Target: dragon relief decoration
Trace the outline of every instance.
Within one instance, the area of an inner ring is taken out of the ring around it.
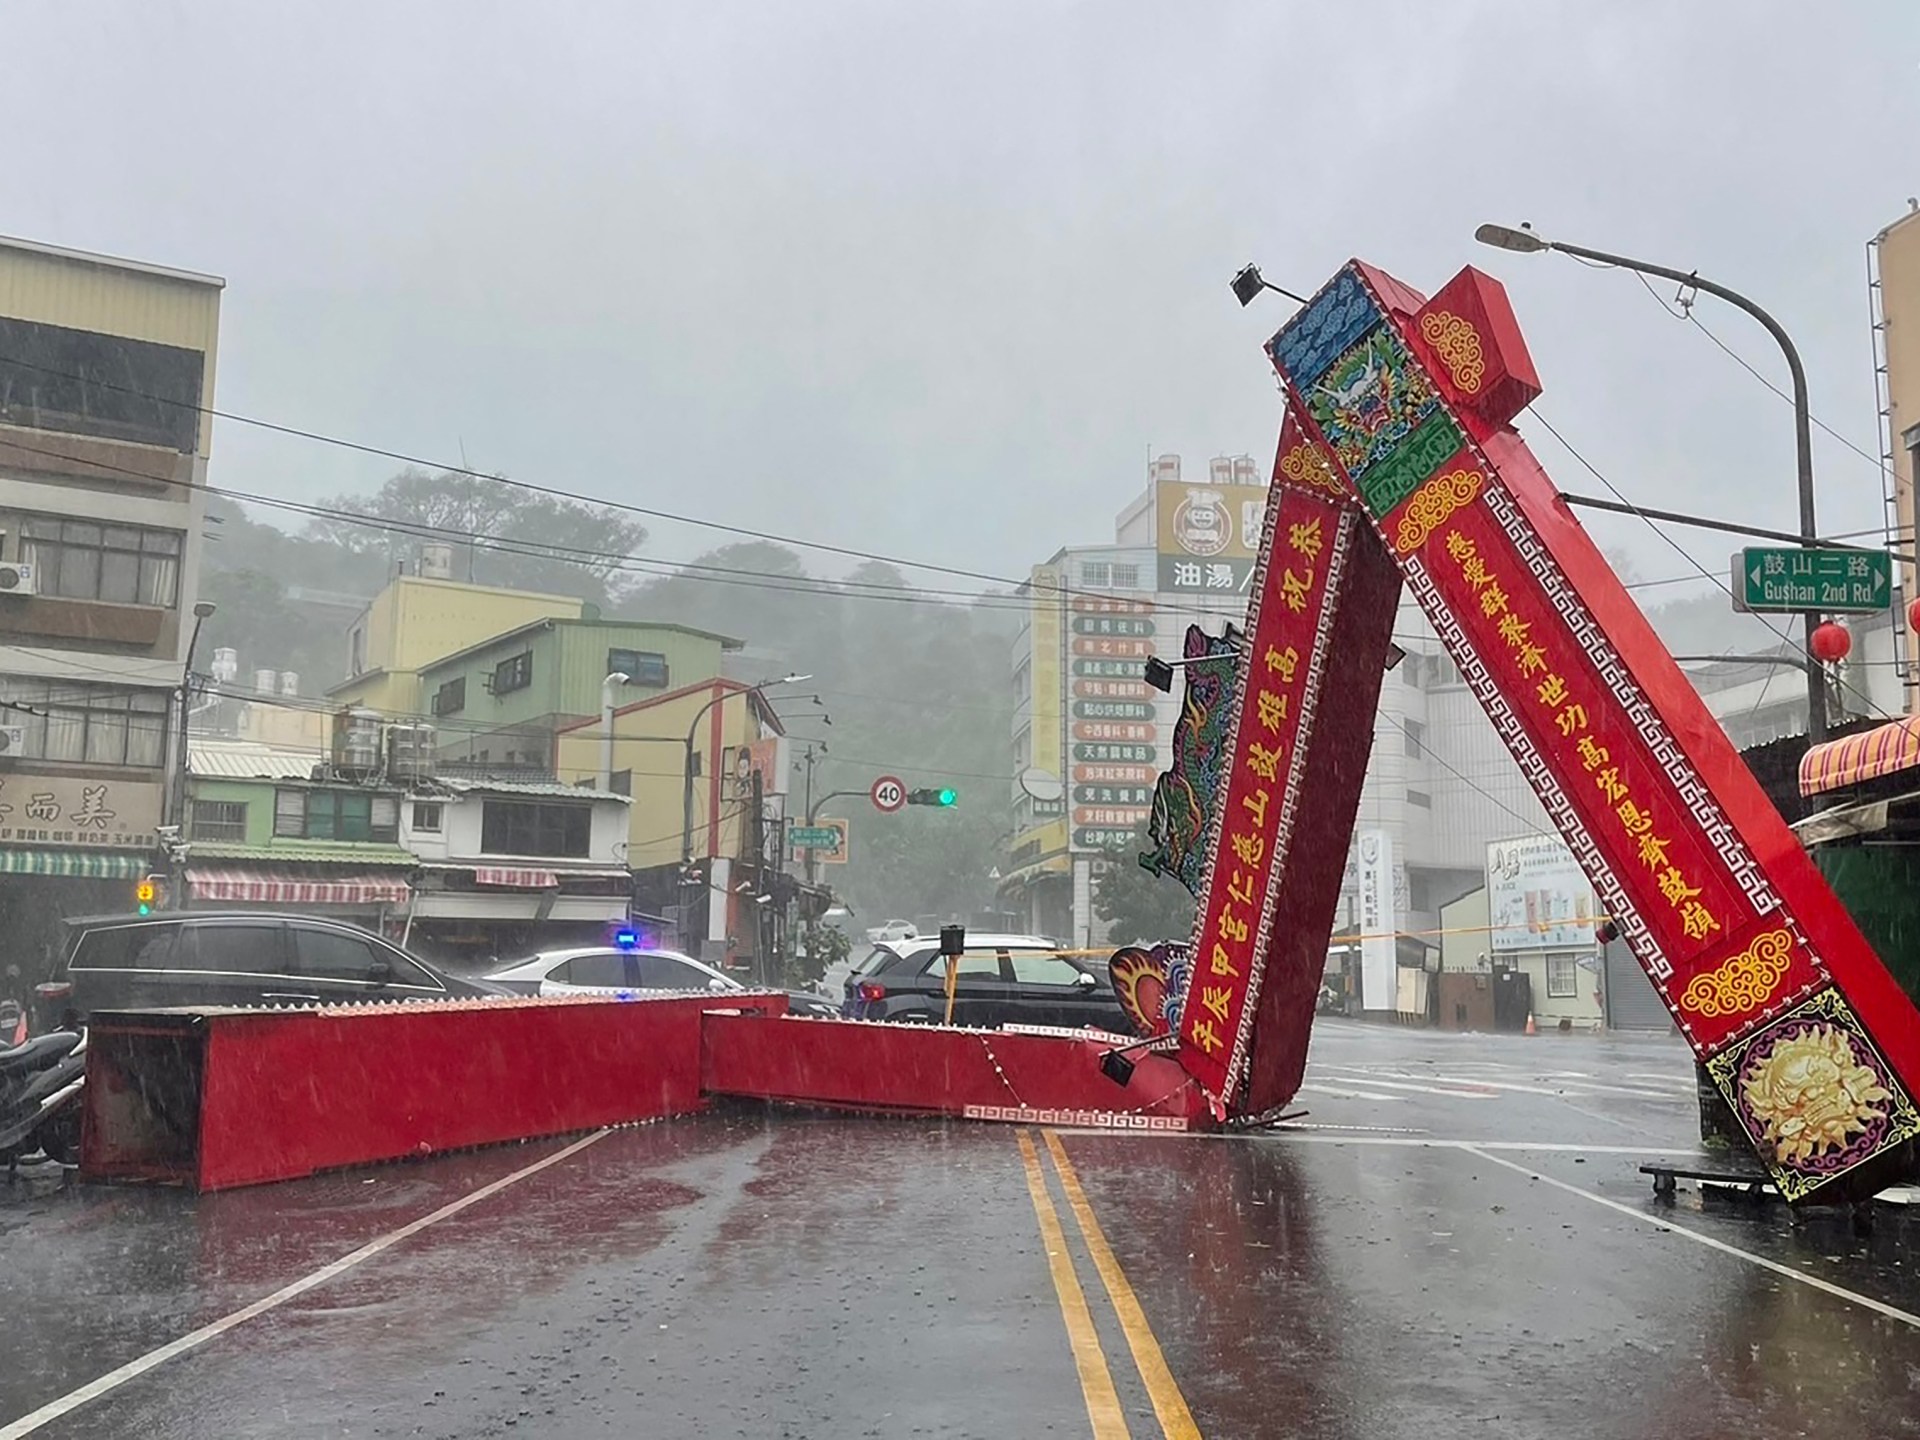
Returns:
[[[1139,864],[1154,874],[1174,877],[1196,898],[1202,886],[1206,843],[1215,801],[1221,783],[1234,704],[1240,632],[1230,625],[1222,635],[1214,638],[1194,624],[1186,632],[1183,651],[1185,683],[1183,708],[1174,728],[1172,764],[1156,783],[1150,809],[1148,837],[1154,848],[1140,855]]]
[[[1373,462],[1398,447],[1437,405],[1438,397],[1431,380],[1411,361],[1406,349],[1385,331],[1375,331],[1338,358],[1307,395],[1308,405],[1334,455],[1349,476],[1357,482]]]

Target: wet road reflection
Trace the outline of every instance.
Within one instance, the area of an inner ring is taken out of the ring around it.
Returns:
[[[177,1191],[77,1186],[41,1174],[0,1189],[0,1262],[17,1315],[0,1375],[0,1437],[15,1419],[503,1178],[515,1182],[32,1432],[47,1438],[222,1435],[1087,1436],[1090,1412],[1013,1127],[868,1120],[746,1108],[614,1133],[528,1174],[561,1146],[549,1142],[198,1198]],[[1333,1029],[1324,1057],[1352,1073],[1412,1076],[1392,1100],[1318,1100],[1310,1132],[1187,1139],[1073,1131],[1040,1144],[1058,1227],[1125,1433],[1146,1437],[1189,1410],[1200,1435],[1399,1440],[1471,1433],[1584,1437],[1920,1434],[1920,1323],[1920,1223],[1890,1212],[1872,1237],[1855,1237],[1844,1218],[1700,1202],[1656,1208],[1628,1135],[1667,1145],[1684,1138],[1686,1113],[1660,1100],[1662,1049],[1631,1051],[1642,1077],[1615,1095],[1548,1070],[1595,1072],[1598,1049],[1536,1047],[1520,1063]],[[1073,1172],[1138,1309],[1130,1322],[1073,1209]],[[1454,1097],[1464,1062],[1498,1098]],[[1159,1392],[1139,1356],[1165,1356]]]

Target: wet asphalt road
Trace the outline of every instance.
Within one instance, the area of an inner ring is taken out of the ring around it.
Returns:
[[[1285,1134],[1206,1139],[1066,1133],[1053,1138],[1004,1126],[927,1124],[741,1110],[610,1133],[573,1150],[552,1141],[198,1198],[177,1191],[82,1186],[40,1173],[0,1187],[0,1437],[363,1436],[1293,1436],[1364,1440],[1458,1436],[1920,1436],[1920,1220],[1889,1210],[1871,1237],[1855,1237],[1845,1215],[1788,1216],[1683,1194],[1659,1208],[1637,1164],[1693,1145],[1692,1066],[1677,1041],[1579,1036],[1459,1037],[1330,1023],[1317,1030],[1303,1120]],[[170,1358],[158,1349],[304,1280],[310,1287]],[[121,1366],[149,1367],[27,1432],[19,1424]],[[371,1242],[384,1247],[333,1275],[323,1271]],[[396,1231],[466,1199],[465,1207],[395,1239]]]

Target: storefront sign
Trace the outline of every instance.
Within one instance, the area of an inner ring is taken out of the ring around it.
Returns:
[[[1150,723],[1098,721],[1079,721],[1072,726],[1073,739],[1082,742],[1153,742],[1157,737],[1156,727]]]
[[[1076,656],[1132,659],[1141,662],[1153,654],[1153,640],[1142,638],[1076,635],[1072,642],[1072,653]]]
[[[1118,680],[1080,679],[1073,682],[1073,695],[1080,698],[1117,699],[1151,701],[1156,693],[1141,680]]]
[[[1142,702],[1094,700],[1074,700],[1071,707],[1071,714],[1078,720],[1152,721],[1154,715],[1154,705]]]
[[[1490,923],[1490,950],[1497,952],[1545,949],[1593,948],[1597,912],[1592,889],[1574,856],[1557,835],[1537,835],[1489,843],[1486,866]]]
[[[1128,763],[1151,767],[1158,761],[1158,747],[1148,744],[1077,743],[1072,746],[1073,759],[1079,762]]]
[[[156,847],[162,800],[161,783],[30,775],[12,771],[0,775],[0,845],[73,846],[150,850]]]
[[[1155,487],[1158,589],[1162,592],[1235,595],[1246,593],[1252,580],[1268,491],[1266,486],[1229,484],[1217,485],[1160,481]]]
[[[1142,616],[1077,615],[1072,620],[1073,633],[1080,635],[1149,637],[1155,634],[1155,622],[1150,618]]]

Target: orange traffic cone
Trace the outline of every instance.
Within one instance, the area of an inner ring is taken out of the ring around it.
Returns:
[[[1536,1036],[1538,1032],[1534,1016],[1531,1010],[1527,1017],[1524,1032],[1526,1036]]]

